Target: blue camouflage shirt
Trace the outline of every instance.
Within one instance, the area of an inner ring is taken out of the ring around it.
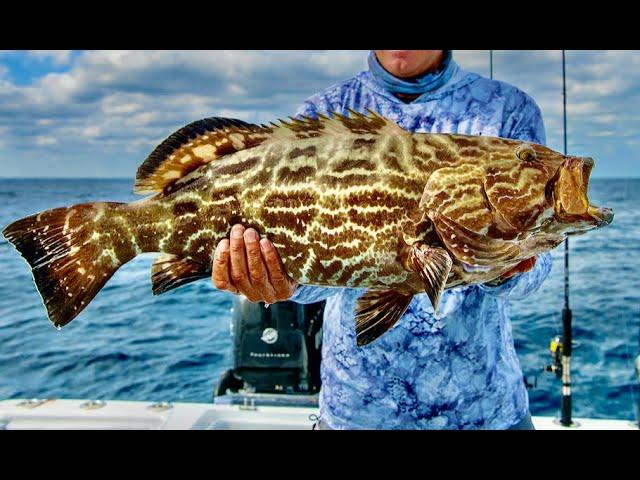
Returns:
[[[514,344],[509,316],[509,301],[523,298],[535,291],[547,276],[551,267],[551,255],[546,253],[538,256],[534,269],[515,276],[496,287],[473,285],[446,290],[442,296],[437,319],[426,293],[416,295],[406,312],[396,325],[374,342],[363,347],[356,346],[354,308],[364,289],[299,286],[291,300],[300,303],[310,303],[327,300],[324,318],[320,403],[320,417],[333,429],[506,429],[522,420],[528,412],[528,398]],[[319,113],[373,110],[412,132],[441,132],[504,137],[544,144],[546,140],[540,109],[530,97],[513,86],[463,70],[453,59],[446,68],[453,69],[446,83],[408,103],[404,103],[377,83],[370,71],[364,71],[309,98],[298,110],[298,115],[314,116]]]

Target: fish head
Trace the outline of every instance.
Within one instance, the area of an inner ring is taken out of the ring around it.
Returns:
[[[567,156],[554,177],[549,183],[547,190],[547,195],[554,208],[554,217],[558,230],[568,234],[575,234],[582,233],[595,228],[600,228],[612,222],[615,213],[609,208],[596,206],[590,203],[588,196],[588,188],[590,175],[595,163],[591,157],[583,157]]]
[[[486,281],[502,274],[520,262],[558,246],[568,234],[578,233],[609,224],[614,216],[611,210],[590,205],[587,194],[589,177],[594,163],[592,159],[563,155],[542,145],[508,139],[483,137],[474,140],[483,148],[469,146],[470,141],[466,138],[459,140],[462,144],[460,163],[444,166],[430,174],[418,208],[431,222],[423,222],[428,226],[433,226],[433,230],[420,226],[425,232],[434,232],[456,262],[466,279],[473,275]]]
[[[541,231],[565,234],[579,233],[609,224],[613,218],[613,213],[610,209],[597,207],[589,203],[588,196],[589,177],[594,164],[593,158],[585,157],[566,156],[542,145],[524,142],[503,140],[504,144],[495,153],[491,153],[485,169],[485,190],[488,201],[501,230],[514,232],[522,236]]]

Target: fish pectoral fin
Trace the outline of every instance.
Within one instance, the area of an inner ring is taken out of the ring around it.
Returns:
[[[358,347],[371,343],[392,327],[397,322],[407,309],[414,295],[406,295],[393,290],[375,291],[369,290],[357,301],[355,313],[356,326],[355,327]]]
[[[449,254],[444,248],[438,247],[430,247],[424,244],[416,243],[409,251],[407,265],[408,268],[413,271],[420,277],[424,284],[425,291],[431,302],[435,313],[437,309],[442,292],[444,291],[453,262]]]
[[[152,290],[154,295],[158,295],[200,279],[207,278],[210,274],[211,270],[211,266],[207,265],[174,255],[165,254],[158,257],[152,266]]]
[[[437,234],[444,245],[456,258],[465,263],[478,266],[495,266],[496,264],[507,263],[516,259],[521,255],[522,251],[517,242],[499,238],[494,238],[474,232],[466,228],[445,216],[438,213],[434,213],[429,216],[433,222]]]

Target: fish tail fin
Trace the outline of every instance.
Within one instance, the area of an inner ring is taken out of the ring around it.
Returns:
[[[98,202],[75,205],[71,207],[51,209],[16,221],[6,227],[2,232],[4,236],[19,252],[31,268],[35,283],[51,322],[59,328],[73,320],[90,302],[119,267],[134,257],[128,249],[118,248],[109,242],[105,245],[99,238],[106,233],[98,228],[95,220],[123,204]]]

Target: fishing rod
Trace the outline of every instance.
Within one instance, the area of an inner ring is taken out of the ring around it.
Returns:
[[[570,363],[572,351],[572,313],[569,302],[569,238],[565,238],[564,261],[564,307],[562,313],[563,335],[561,365],[562,363],[562,391],[561,414],[560,424],[564,426],[572,426],[572,402],[570,372]],[[563,96],[563,123],[564,145],[564,155],[567,155],[567,119],[566,96],[566,73],[565,50],[562,50],[562,74]]]
[[[569,300],[569,288],[570,284],[569,273],[569,238],[567,237],[564,242],[564,307],[562,311],[562,336],[557,336],[553,338],[550,345],[553,361],[551,365],[547,366],[542,370],[555,373],[557,378],[562,379],[562,388],[560,424],[567,427],[576,425],[572,418],[572,399],[570,370],[572,350],[572,313]],[[563,106],[563,139],[564,155],[567,155],[567,126],[566,81],[566,67],[565,50],[562,50],[562,84]],[[489,75],[493,80],[493,50],[489,50]],[[636,362],[638,377],[640,382],[640,355]],[[534,383],[530,385],[525,376],[525,385],[529,388],[537,386],[537,382],[534,378]],[[640,420],[640,399],[638,409]]]
[[[569,238],[567,237],[564,243],[564,307],[562,311],[562,336],[557,336],[551,340],[550,349],[553,360],[552,364],[545,367],[545,371],[555,373],[562,381],[561,409],[559,422],[562,426],[569,427],[576,424],[572,421],[572,399],[570,370],[572,350],[572,312],[569,301],[569,287],[570,283],[569,276]],[[565,50],[562,50],[562,83],[563,105],[563,125],[564,155],[567,155],[567,122],[566,99],[566,71]]]

